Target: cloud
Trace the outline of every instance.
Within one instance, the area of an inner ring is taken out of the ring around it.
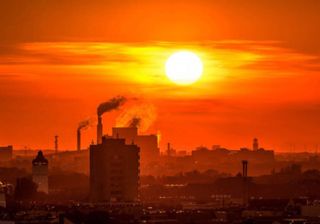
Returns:
[[[315,98],[313,83],[317,83],[319,79],[317,72],[320,66],[319,57],[283,47],[280,42],[268,41],[256,41],[227,40],[223,41],[191,42],[159,42],[125,43],[87,42],[67,42],[27,43],[11,45],[12,49],[6,48],[0,54],[0,72],[4,74],[13,74],[18,75],[23,79],[37,80],[42,83],[49,80],[56,80],[54,89],[58,87],[63,79],[70,85],[85,80],[92,82],[99,81],[100,90],[85,85],[98,95],[103,91],[103,83],[109,83],[111,90],[117,90],[119,94],[136,93],[138,88],[140,95],[153,96],[168,99],[175,97],[179,99],[188,98],[194,99],[198,97],[229,98],[235,96],[264,100],[279,94],[287,94],[279,99],[304,98]],[[166,77],[164,71],[164,63],[172,53],[182,49],[187,49],[193,51],[200,56],[204,64],[204,73],[202,77],[195,85],[183,87],[171,83]],[[63,88],[65,93],[70,93],[72,88],[75,96],[76,94],[74,84],[71,89]],[[304,89],[304,94],[294,93],[295,89]],[[269,95],[272,89],[273,95]],[[81,92],[82,87],[77,90]]]
[[[40,64],[67,65],[87,65],[100,64],[106,62],[117,62],[119,63],[130,62],[134,60],[132,56],[121,53],[123,46],[117,44],[99,43],[93,43],[89,42],[85,43],[56,43],[51,42],[47,43],[29,43],[13,44],[1,47],[0,48],[0,56],[1,60],[0,64]]]
[[[200,54],[204,54],[211,60],[219,61],[223,64],[231,65],[231,67],[238,67],[256,69],[281,69],[287,69],[290,67],[315,70],[319,68],[319,56],[300,53],[291,49],[280,46],[278,42],[258,41],[231,41],[211,41],[199,43],[193,42],[188,43],[167,42],[123,43],[89,42],[59,42],[37,43],[28,43],[13,45],[0,46],[0,64],[37,64],[70,65],[99,65],[109,63],[128,64],[132,63],[143,66],[153,57],[159,57],[168,56],[173,50],[186,49],[197,50]],[[233,60],[226,59],[231,56]]]

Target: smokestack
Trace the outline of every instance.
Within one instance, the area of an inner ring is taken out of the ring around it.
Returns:
[[[58,153],[58,137],[56,134],[55,138],[55,142],[54,140],[55,146],[55,153]]]
[[[243,172],[243,177],[246,178],[247,177],[247,173],[248,161],[247,160],[243,160],[242,162]]]
[[[77,133],[77,150],[80,151],[81,149],[81,131],[82,129],[86,129],[90,124],[90,120],[85,120],[81,122],[80,122],[78,126]]]
[[[243,178],[243,205],[246,206],[248,205],[248,162],[247,160],[243,160],[242,162],[243,172],[243,176],[242,174]]]
[[[98,120],[97,129],[97,144],[101,144],[102,143],[103,127],[102,122],[102,118],[99,114],[98,116]]]
[[[79,130],[82,130],[78,128],[77,131],[77,151],[80,151],[81,149],[81,131]]]
[[[253,140],[253,151],[255,151],[259,150],[259,145],[258,140],[259,139],[255,138]]]
[[[106,102],[100,104],[97,109],[98,122],[97,127],[97,144],[101,144],[102,142],[103,130],[102,119],[102,115],[107,112],[117,109],[125,103],[126,99],[126,98],[122,96],[118,96],[114,98],[113,98]]]

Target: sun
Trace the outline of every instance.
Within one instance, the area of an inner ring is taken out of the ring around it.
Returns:
[[[201,59],[195,54],[189,51],[180,51],[175,53],[174,53],[167,59],[165,67],[166,73],[166,74],[170,80],[177,84],[182,85],[189,85],[196,82],[198,80],[199,80],[202,74],[203,70],[203,65]]]

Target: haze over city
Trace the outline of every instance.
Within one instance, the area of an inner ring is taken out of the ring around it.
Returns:
[[[1,108],[0,144],[12,143],[17,148],[53,148],[53,135],[60,135],[60,148],[75,149],[75,128],[80,121],[94,116],[97,104],[117,95],[138,99],[140,104],[150,106],[154,117],[145,131],[161,134],[160,144],[163,148],[169,140],[177,147],[191,151],[195,146],[219,144],[234,148],[248,145],[253,137],[262,138],[266,146],[277,151],[316,151],[319,133],[319,49],[318,40],[320,35],[319,26],[318,2],[314,0],[306,1],[236,1],[159,1],[83,1],[13,1],[1,2],[1,33],[0,40]],[[179,50],[189,50],[199,56],[203,64],[202,77],[192,85],[180,86],[168,79],[165,72],[165,64],[170,55]],[[121,111],[116,111],[106,117],[105,132],[110,133]],[[95,128],[89,128],[83,138],[88,146],[95,137]]]

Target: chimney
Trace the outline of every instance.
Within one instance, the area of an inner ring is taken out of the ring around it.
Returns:
[[[258,140],[259,139],[255,138],[253,140],[253,150],[255,151],[259,150],[259,145]]]
[[[77,151],[80,151],[81,149],[81,130],[79,127],[77,130]]]
[[[100,115],[98,115],[98,119],[97,130],[97,144],[101,144],[102,142],[103,129],[102,122],[102,116]]]
[[[55,145],[55,153],[58,153],[58,137],[56,134],[54,143]]]
[[[167,156],[171,156],[171,146],[169,142],[167,145]]]
[[[248,161],[247,160],[243,160],[242,162],[243,172],[243,177],[246,178],[247,178],[247,173]]]
[[[248,187],[248,162],[247,160],[243,160],[242,163],[243,173],[242,177],[243,175],[243,205],[246,206],[248,205],[248,190],[249,192]]]
[[[108,101],[102,103],[98,106],[97,111],[98,120],[97,129],[97,144],[101,144],[102,142],[103,131],[102,120],[102,115],[107,112],[118,109],[121,106],[125,103],[126,99],[126,98],[122,96],[118,96],[113,98]]]

